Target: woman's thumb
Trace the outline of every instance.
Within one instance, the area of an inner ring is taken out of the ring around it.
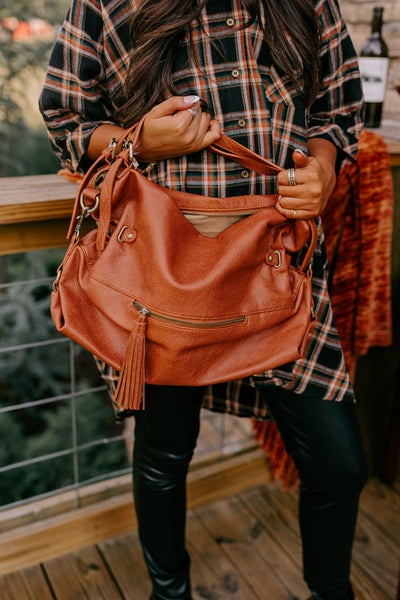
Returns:
[[[301,168],[306,167],[310,159],[309,157],[300,150],[297,149],[293,152],[292,157],[296,167]]]
[[[188,96],[172,96],[170,97],[153,108],[152,112],[154,117],[156,118],[165,116],[170,115],[178,111],[187,109],[191,107],[200,100],[199,96],[195,95],[190,95]]]

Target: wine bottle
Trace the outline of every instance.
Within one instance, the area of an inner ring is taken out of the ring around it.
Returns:
[[[383,104],[386,90],[387,78],[389,62],[387,45],[382,37],[382,27],[383,7],[375,7],[373,11],[373,16],[371,29],[371,33],[363,45],[360,52],[359,63],[365,102],[365,127],[379,127],[381,122]]]

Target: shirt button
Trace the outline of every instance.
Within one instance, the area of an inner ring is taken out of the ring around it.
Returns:
[[[246,120],[242,118],[238,120],[238,126],[242,128],[246,126]]]
[[[227,26],[229,27],[233,27],[235,23],[234,19],[232,18],[227,18],[226,23]]]
[[[241,175],[242,178],[245,179],[249,178],[249,174],[250,175],[248,170],[242,170]]]
[[[238,78],[240,76],[240,72],[239,69],[233,69],[231,73],[234,78]]]

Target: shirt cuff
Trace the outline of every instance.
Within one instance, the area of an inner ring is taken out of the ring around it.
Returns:
[[[86,154],[93,131],[101,125],[108,124],[117,124],[113,121],[109,120],[102,120],[97,122],[89,122],[81,124],[69,133],[62,153],[60,159],[62,166],[74,172],[77,171],[86,171],[92,163],[86,156]]]

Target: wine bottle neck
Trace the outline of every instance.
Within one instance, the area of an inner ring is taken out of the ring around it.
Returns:
[[[374,10],[372,23],[371,32],[373,34],[377,34],[381,35],[382,25],[383,9],[381,8],[375,8]]]

